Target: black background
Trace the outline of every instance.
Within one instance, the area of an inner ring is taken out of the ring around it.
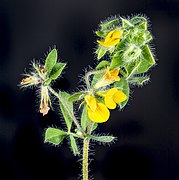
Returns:
[[[94,57],[94,52],[96,37],[94,33],[100,21],[112,16],[117,15],[126,16],[139,13],[147,15],[151,22],[152,33],[154,37],[153,43],[155,48],[155,53],[158,65],[150,71],[151,77],[151,82],[142,88],[132,88],[132,95],[126,108],[120,112],[116,110],[112,111],[110,120],[106,123],[100,125],[96,132],[110,133],[119,138],[117,142],[109,146],[101,146],[92,144],[90,153],[94,155],[90,164],[90,174],[97,180],[129,180],[133,179],[142,180],[179,180],[179,156],[179,87],[178,83],[179,55],[178,51],[179,41],[179,1],[175,0],[139,0],[135,1],[123,0],[78,0],[74,1],[66,0],[0,0],[0,166],[0,179],[5,180],[13,179],[24,180],[47,179],[73,180],[80,178],[81,168],[81,162],[78,157],[73,157],[68,147],[68,142],[66,139],[62,146],[56,147],[43,143],[44,139],[44,129],[50,126],[63,128],[62,117],[53,111],[43,117],[38,112],[39,99],[36,95],[35,90],[29,89],[25,91],[21,91],[17,85],[22,78],[22,74],[33,58],[38,59],[45,58],[45,54],[49,51],[49,47],[56,45],[61,59],[68,62],[68,67],[60,80],[53,87],[70,92],[75,91],[81,79],[79,75],[83,75],[86,68],[90,66],[94,68],[96,60]]]

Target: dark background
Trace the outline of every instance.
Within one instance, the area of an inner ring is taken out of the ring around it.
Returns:
[[[56,45],[61,59],[68,62],[68,68],[62,78],[53,86],[62,90],[73,92],[79,84],[80,74],[83,75],[86,67],[94,67],[96,61],[93,54],[95,45],[96,37],[94,33],[100,21],[112,16],[117,15],[126,16],[139,13],[147,15],[151,22],[152,33],[154,37],[153,43],[155,48],[155,53],[158,65],[150,71],[151,77],[151,82],[142,88],[132,88],[132,95],[126,108],[119,113],[117,110],[112,111],[110,120],[106,123],[100,125],[96,132],[110,133],[118,137],[118,141],[110,146],[93,145],[90,152],[94,154],[90,166],[91,169],[90,174],[97,180],[129,180],[133,179],[142,180],[179,180],[179,156],[179,84],[178,76],[179,62],[179,55],[178,51],[179,41],[179,1],[175,0],[139,0],[135,1],[125,0],[78,0],[74,1],[66,0],[0,0],[0,166],[0,179],[5,180],[25,180],[48,179],[73,180],[80,178],[81,168],[81,162],[78,157],[73,157],[69,149],[67,140],[65,140],[62,146],[56,147],[43,143],[44,139],[44,129],[50,126],[63,128],[62,117],[53,111],[43,117],[38,112],[39,99],[36,95],[35,90],[29,89],[25,91],[21,91],[17,85],[22,78],[22,74],[33,58],[38,59],[45,58],[45,54],[49,51],[49,47]]]

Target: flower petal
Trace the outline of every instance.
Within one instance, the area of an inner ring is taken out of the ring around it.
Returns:
[[[126,100],[127,98],[127,97],[122,91],[118,90],[117,91],[115,94],[114,92],[113,99],[117,104],[122,102]]]
[[[114,81],[119,81],[120,79],[119,75],[118,77],[119,71],[120,70],[112,70],[111,69],[110,74],[113,78]]]
[[[117,88],[113,88],[109,90],[108,90],[104,99],[105,103],[106,106],[110,109],[115,109],[116,107],[116,103],[113,99],[113,95],[118,91]]]
[[[123,30],[112,30],[114,31],[110,31],[105,38],[105,40],[101,41],[97,40],[97,42],[103,46],[108,47],[114,46],[120,42],[121,37],[123,33]]]
[[[88,115],[89,119],[93,121],[94,122],[101,123],[105,122],[109,119],[110,113],[106,106],[102,103],[97,103],[97,107],[95,111],[93,111],[87,106]]]
[[[95,98],[91,95],[86,95],[84,98],[87,104],[92,111],[95,111],[96,109],[97,103]]]

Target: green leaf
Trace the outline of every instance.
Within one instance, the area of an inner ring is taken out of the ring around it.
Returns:
[[[71,102],[74,102],[79,100],[83,98],[85,94],[85,92],[81,91],[83,92],[77,92],[71,95],[70,96],[68,100]]]
[[[137,69],[136,73],[134,74],[140,74],[146,72],[156,63],[152,54],[150,50],[148,45],[145,45],[142,50],[142,56],[140,65]]]
[[[66,107],[67,105],[68,107],[72,113],[73,111],[73,103],[68,100],[70,96],[71,95],[65,92],[60,92],[59,94],[63,100],[64,101],[63,105],[61,102],[59,102],[61,111],[65,120],[68,130],[68,133],[71,129],[72,123],[73,121],[70,115],[69,116],[69,112]]]
[[[127,72],[127,78],[131,77],[132,75],[136,74],[136,73],[139,68],[141,61],[139,58],[137,61],[134,61],[129,64],[125,66],[125,68]]]
[[[127,100],[123,101],[124,102],[119,103],[119,105],[121,109],[124,108],[128,101],[129,97],[130,90],[128,82],[125,78],[121,78],[121,80],[117,82],[114,83],[114,87],[115,87],[120,90],[128,97]]]
[[[118,45],[117,43],[116,50],[116,51],[120,52],[124,49],[125,49],[127,42],[126,38],[125,40],[124,38]],[[124,31],[125,34],[124,35],[127,33],[125,32]],[[127,36],[127,35],[126,34],[126,36]]]
[[[147,21],[146,18],[145,18],[141,16],[138,16],[134,17],[129,21],[135,26]]]
[[[144,30],[140,30],[137,28],[133,28],[135,29],[131,32],[130,36],[131,38],[131,42],[133,42],[140,47],[145,45],[147,43],[151,41],[152,39],[151,33],[148,31]]]
[[[117,51],[112,58],[110,66],[110,69],[120,68],[119,67],[124,65],[124,62],[121,55],[121,52]]]
[[[57,79],[59,77],[66,65],[66,63],[56,63],[52,69],[50,74],[49,77],[53,80]]]
[[[117,26],[119,26],[119,19],[113,19],[113,20],[105,22],[101,24],[100,23],[101,28],[101,32],[102,31],[113,28]]]
[[[133,27],[133,25],[129,20],[122,18],[121,17],[122,22],[122,26],[124,29],[128,28]]]
[[[108,66],[109,66],[109,62],[106,60],[101,61],[98,65],[97,64],[96,70],[99,70],[104,68]]]
[[[99,47],[96,52],[97,54],[97,58],[98,60],[102,58],[106,53],[108,49],[106,47],[100,46]]]
[[[109,136],[100,136],[88,135],[88,139],[89,138],[96,141],[104,143],[109,143],[115,140],[116,138],[117,137]]]
[[[70,143],[74,156],[81,154],[80,153],[75,139],[73,136],[73,135],[68,136],[70,137]]]
[[[60,144],[66,136],[67,134],[67,133],[61,130],[54,128],[48,128],[45,133],[45,142],[48,142],[53,144],[56,145]]]
[[[147,30],[147,22],[145,21],[136,26],[136,28],[143,30]]]
[[[146,76],[140,76],[142,77],[138,76],[133,76],[135,77],[131,77],[128,81],[129,81],[129,83],[136,85],[142,85],[150,80],[150,77]]]
[[[107,50],[111,53],[109,54],[113,54],[113,53],[115,50],[115,46],[112,47]]]
[[[57,51],[58,50],[54,49],[52,50],[51,50],[47,57],[45,61],[45,68],[47,69],[48,75],[49,75],[52,69],[56,63],[57,61]]]
[[[98,123],[94,123],[93,126],[92,131],[93,131],[98,127]]]
[[[102,31],[97,31],[95,32],[97,36],[102,37],[104,36],[104,32]]]
[[[49,78],[43,82],[44,87],[45,86],[47,86],[51,83],[51,79]]]
[[[86,133],[87,128],[90,123],[90,120],[88,116],[86,106],[84,105],[81,117],[81,124],[82,128]]]

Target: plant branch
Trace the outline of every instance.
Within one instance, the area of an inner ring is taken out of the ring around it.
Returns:
[[[55,91],[49,86],[48,87],[49,91],[58,98],[61,103],[63,104],[67,111],[70,116],[75,124],[82,134],[84,136],[86,136],[86,134],[81,127],[73,113],[68,106],[64,99]]]

